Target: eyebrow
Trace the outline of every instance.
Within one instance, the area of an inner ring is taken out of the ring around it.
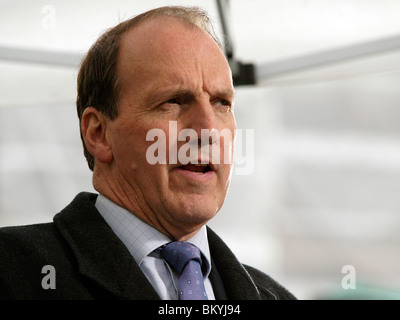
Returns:
[[[193,94],[190,90],[186,90],[177,88],[174,88],[170,87],[170,88],[161,87],[154,89],[148,99],[148,103],[152,105],[155,104],[161,103],[165,99],[171,98],[175,96],[177,97],[180,96],[193,96]]]
[[[235,93],[234,89],[228,88],[230,89],[222,90],[217,90],[213,96],[216,96],[230,99],[233,102],[235,98]]]
[[[197,94],[193,90],[180,87],[172,87],[168,88],[159,88],[155,89],[149,99],[149,102],[152,104],[160,102],[164,99],[169,98],[174,96],[177,97],[181,97],[194,98]],[[234,89],[229,88],[227,89],[223,89],[221,90],[217,89],[209,94],[213,97],[218,97],[228,99],[233,103],[235,98],[235,93]]]

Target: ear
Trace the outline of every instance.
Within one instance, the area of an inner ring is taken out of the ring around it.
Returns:
[[[89,152],[96,160],[101,162],[108,163],[113,160],[113,155],[112,150],[109,139],[107,137],[107,120],[105,116],[99,111],[93,107],[87,107],[82,116],[81,122],[81,126],[82,134],[86,147]]]

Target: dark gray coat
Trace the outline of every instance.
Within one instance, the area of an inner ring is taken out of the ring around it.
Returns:
[[[67,207],[54,217],[55,222],[25,226],[0,228],[0,299],[135,299],[146,300],[159,299],[159,297],[127,249],[114,233],[98,212],[94,205],[97,195],[89,193],[80,193]],[[267,275],[251,267],[242,265],[218,236],[208,227],[208,236],[213,268],[210,277],[217,299],[251,300],[268,299],[294,299],[293,295]],[[43,289],[41,280],[48,274],[41,269],[49,264],[55,268],[55,289]]]

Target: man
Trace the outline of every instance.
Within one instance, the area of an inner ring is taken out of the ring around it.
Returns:
[[[229,186],[231,161],[219,161],[232,151],[229,139],[219,139],[222,131],[233,134],[236,127],[233,111],[234,93],[230,69],[205,13],[197,8],[164,7],[147,12],[120,24],[107,32],[93,45],[83,62],[78,77],[78,91],[77,106],[85,154],[93,174],[93,185],[100,195],[81,193],[48,224],[5,228],[0,231],[0,297],[8,299],[160,299],[194,299],[194,290],[183,288],[183,282],[191,284],[192,280],[181,280],[191,273],[203,274],[195,282],[203,289],[197,291],[206,299],[294,299],[293,295],[268,276],[253,268],[240,264],[219,237],[205,225],[221,208]],[[183,264],[181,268],[195,268],[181,274],[166,252],[171,245],[188,246],[199,256]],[[148,138],[152,129],[164,133],[169,146],[149,152],[156,139]],[[189,155],[178,152],[190,142]],[[187,129],[183,139],[173,135]],[[209,134],[206,140],[200,138],[205,129]],[[153,161],[155,157],[166,161]]]

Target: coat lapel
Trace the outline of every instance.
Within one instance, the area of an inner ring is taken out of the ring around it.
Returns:
[[[249,274],[243,266],[237,259],[231,251],[221,239],[209,228],[207,228],[211,257],[218,270],[219,275],[222,280],[228,299],[233,300],[260,300],[261,296],[259,291]],[[275,299],[272,295],[270,299]]]
[[[108,291],[120,299],[138,299],[147,300],[160,299],[158,295],[153,288],[127,249],[114,233],[98,212],[94,205],[97,195],[88,193],[80,193],[64,210],[54,217],[54,222],[56,226],[69,245],[76,258],[80,273],[94,281],[104,289]]]

